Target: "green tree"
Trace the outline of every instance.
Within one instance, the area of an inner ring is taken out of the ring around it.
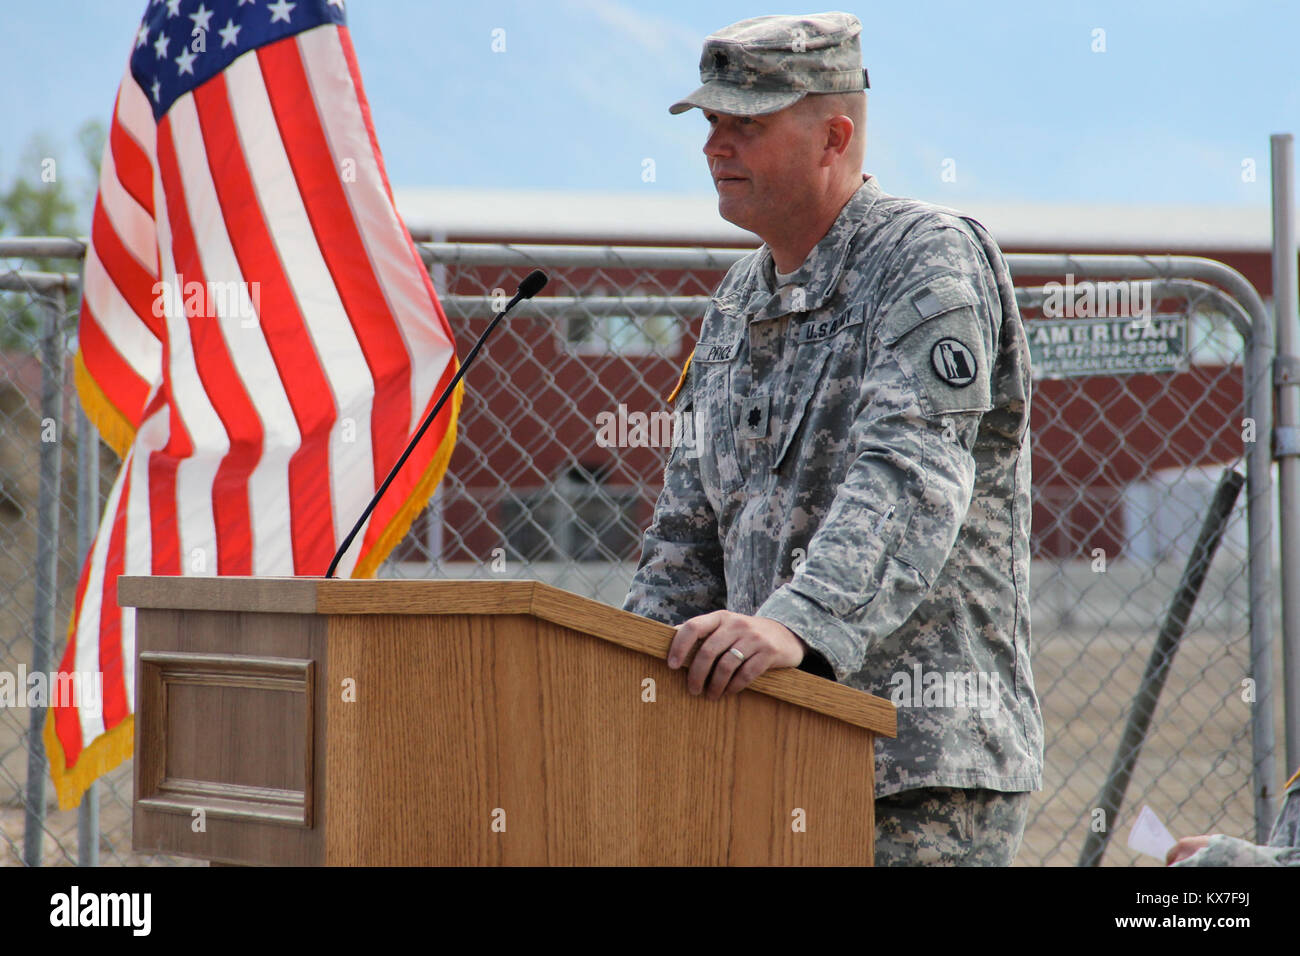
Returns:
[[[38,134],[29,140],[15,174],[7,187],[0,190],[0,236],[76,236],[88,233],[97,185],[99,166],[106,134],[102,124],[92,120],[82,124],[77,133],[82,175],[70,177],[48,136]],[[0,293],[0,348],[34,351],[38,346],[42,320],[31,295],[20,291]],[[0,271],[79,272],[79,264],[68,260],[28,259],[0,264]],[[74,317],[79,307],[79,297],[68,301],[68,315]]]

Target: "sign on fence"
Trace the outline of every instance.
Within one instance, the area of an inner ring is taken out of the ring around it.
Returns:
[[[1172,372],[1186,369],[1188,355],[1186,315],[1159,315],[1148,318],[1126,319],[1101,318],[1033,319],[1026,322],[1033,371],[1036,378],[1059,378],[1082,376]]]

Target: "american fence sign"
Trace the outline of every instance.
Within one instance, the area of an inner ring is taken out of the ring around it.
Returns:
[[[1186,369],[1188,352],[1187,319],[1185,315],[1155,315],[1148,318],[1123,319],[1083,317],[1030,319],[1025,324],[1031,352],[1031,362],[1035,378],[1060,378],[1079,376],[1173,372]]]

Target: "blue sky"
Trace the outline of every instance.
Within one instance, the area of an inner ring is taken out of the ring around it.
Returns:
[[[871,73],[867,165],[888,191],[955,205],[965,201],[1268,203],[1268,136],[1274,132],[1300,132],[1300,4],[1281,2],[957,2],[911,1],[843,5],[862,19],[864,58]],[[394,184],[692,194],[712,192],[700,149],[706,127],[698,111],[670,117],[666,106],[696,86],[699,46],[705,34],[740,18],[782,10],[747,2],[666,0],[483,0],[469,5],[438,0],[353,0],[347,11],[380,142]],[[88,118],[107,120],[144,0],[4,0],[5,31],[0,43],[0,110],[6,133],[0,144],[0,183],[18,174],[21,150],[33,133],[47,133],[64,162],[75,164],[75,129]],[[1242,162],[1257,163],[1256,182],[1242,182]],[[641,181],[645,159],[655,160],[655,182]],[[942,182],[943,163],[955,161],[956,182]],[[505,52],[492,52],[495,30],[504,30]],[[1092,52],[1096,29],[1104,30],[1105,52]]]

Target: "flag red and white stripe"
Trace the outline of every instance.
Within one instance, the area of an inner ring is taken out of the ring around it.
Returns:
[[[91,781],[130,754],[134,703],[134,611],[116,603],[117,575],[319,575],[457,368],[453,336],[426,271],[393,203],[346,26],[329,22],[251,49],[172,103],[157,122],[149,94],[129,69],[121,85],[105,151],[86,264],[77,361],[77,383],[88,415],[124,459],[79,583],[62,672],[103,674],[102,705],[51,708],[45,736],[61,807],[74,806]],[[341,562],[339,576],[368,576],[398,542],[441,478],[454,442],[459,388]],[[243,310],[229,289],[248,292]]]

